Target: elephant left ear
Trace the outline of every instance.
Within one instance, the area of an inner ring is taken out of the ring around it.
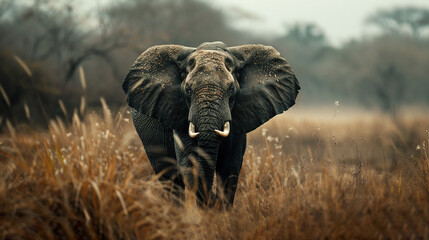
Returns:
[[[127,96],[127,102],[130,107],[135,109],[141,113],[154,118],[158,120],[165,125],[173,129],[186,129],[187,125],[188,108],[182,93],[181,92],[182,73],[181,68],[182,63],[187,56],[196,49],[177,45],[161,45],[152,47],[147,50],[140,55],[130,69],[122,84],[123,89]]]
[[[243,45],[229,48],[229,51],[237,58],[239,63],[237,67],[238,71],[238,81],[240,85],[240,91],[237,95],[232,113],[233,124],[240,130],[247,133],[255,129],[276,115],[284,112],[295,104],[295,100],[300,89],[299,83],[295,75],[287,61],[281,56],[279,52],[272,47],[261,45]]]

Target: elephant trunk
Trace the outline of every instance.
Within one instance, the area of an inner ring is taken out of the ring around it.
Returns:
[[[202,132],[198,140],[198,147],[197,151],[198,155],[198,177],[197,194],[197,198],[200,204],[208,204],[211,194],[211,190],[213,185],[214,173],[215,172],[220,142],[219,137],[212,131],[210,132]]]
[[[197,199],[199,205],[205,205],[209,204],[213,182],[220,143],[220,139],[221,137],[212,130],[209,131],[205,130],[199,130],[197,140],[197,147],[195,150],[196,154],[194,159],[190,158],[186,165],[188,170],[185,173],[187,184],[190,189],[196,190]],[[198,125],[197,123],[196,129],[214,129],[213,124],[206,124]]]
[[[210,199],[217,159],[222,134],[226,134],[224,130],[225,122],[230,120],[223,113],[225,109],[230,109],[224,103],[222,90],[213,86],[202,86],[197,92],[191,104],[190,116],[189,117],[190,122],[189,131],[190,138],[196,138],[199,147],[196,149],[197,155],[198,182],[196,187],[197,193],[197,199],[200,204],[208,204]],[[196,185],[192,184],[193,188]]]

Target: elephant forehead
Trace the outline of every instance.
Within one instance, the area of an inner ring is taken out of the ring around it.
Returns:
[[[187,75],[186,81],[190,83],[200,84],[211,83],[216,83],[223,85],[228,85],[229,83],[234,81],[233,76],[226,69],[226,68],[212,62],[208,62],[210,63],[203,63],[197,64],[197,65],[196,69]]]
[[[196,52],[190,57],[195,59],[196,63],[196,67],[189,73],[185,81],[192,84],[190,85],[194,87],[200,86],[200,84],[211,84],[216,83],[223,87],[234,81],[233,77],[228,71],[225,66],[225,59],[228,55],[220,51],[214,50],[200,50]]]
[[[196,52],[195,51],[194,56],[196,61],[201,63],[203,62],[210,63],[208,62],[217,63],[223,63],[225,59],[227,56],[227,54],[219,51],[213,50],[201,50]]]

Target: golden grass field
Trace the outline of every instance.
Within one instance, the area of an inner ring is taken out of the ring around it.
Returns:
[[[162,186],[156,179],[132,124],[129,114],[125,109],[113,114],[105,105],[100,113],[89,113],[82,119],[75,114],[72,122],[66,123],[59,119],[52,120],[47,131],[35,131],[26,125],[14,126],[9,123],[0,138],[0,239],[429,239],[429,117],[410,117],[393,121],[380,115],[372,115],[339,113],[325,114],[325,118],[291,112],[276,118],[248,135],[248,146],[241,174],[234,207],[228,210],[197,208],[190,193],[183,207],[177,207],[168,200]]]

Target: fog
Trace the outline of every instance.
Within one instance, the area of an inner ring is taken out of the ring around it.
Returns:
[[[232,25],[238,28],[260,35],[277,35],[284,34],[287,30],[287,26],[291,25],[298,22],[306,22],[315,23],[323,29],[331,43],[336,46],[343,44],[350,40],[374,34],[379,33],[379,29],[367,25],[364,20],[369,15],[380,9],[390,9],[394,7],[406,7],[410,5],[422,8],[429,8],[429,2],[424,0],[414,0],[405,2],[400,0],[389,0],[381,1],[365,0],[359,1],[355,0],[349,1],[334,0],[318,1],[311,0],[301,1],[292,1],[270,0],[266,1],[248,0],[239,0],[235,1],[219,0],[211,5],[231,14],[243,18],[235,20]]]

